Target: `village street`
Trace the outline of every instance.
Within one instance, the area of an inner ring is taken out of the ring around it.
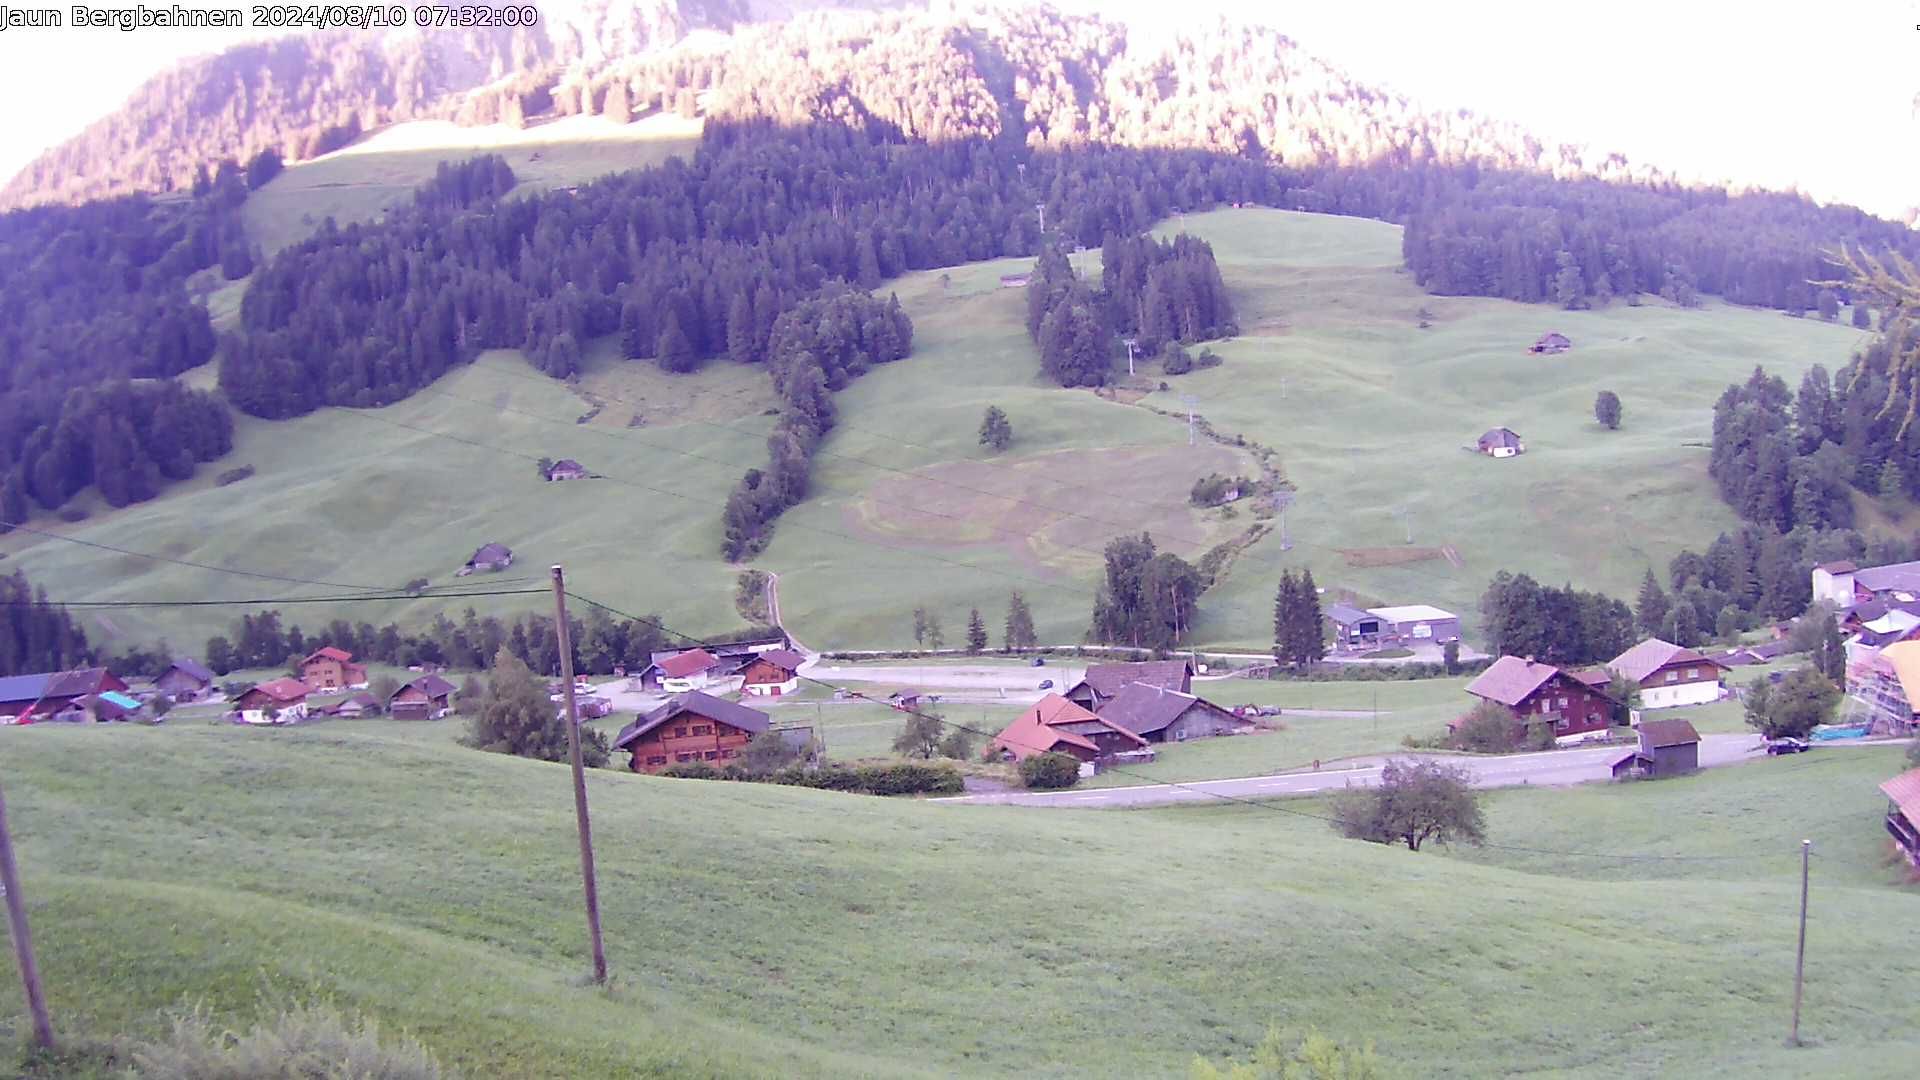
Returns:
[[[1075,808],[1121,808],[1233,798],[1267,798],[1308,794],[1376,783],[1386,760],[1432,759],[1463,765],[1477,787],[1558,786],[1609,780],[1611,763],[1632,748],[1622,745],[1585,749],[1551,751],[1494,757],[1400,754],[1349,759],[1315,771],[1173,784],[1154,784],[1086,791],[984,793],[933,800],[950,803],[1005,804]],[[1710,768],[1764,760],[1763,743],[1758,734],[1712,734],[1701,737],[1700,766]],[[1829,744],[1813,753],[1841,753],[1846,748]]]

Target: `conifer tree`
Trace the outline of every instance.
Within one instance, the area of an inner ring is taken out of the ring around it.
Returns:
[[[988,633],[978,607],[970,610],[967,632],[967,648],[970,653],[979,654],[986,649],[988,642]]]
[[[1639,628],[1648,635],[1657,636],[1665,631],[1669,604],[1668,598],[1650,567],[1646,573],[1639,591],[1635,616]]]
[[[1032,648],[1038,643],[1031,612],[1021,593],[1014,591],[1010,596],[1004,631],[1005,648],[1008,652]]]

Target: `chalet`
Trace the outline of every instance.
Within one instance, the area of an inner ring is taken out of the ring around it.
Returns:
[[[213,689],[215,676],[208,668],[196,661],[186,657],[175,657],[171,663],[154,681],[157,691],[165,694],[174,702],[186,702],[195,701],[209,694]]]
[[[704,761],[716,763],[736,759],[753,736],[770,729],[768,714],[695,691],[680,693],[623,728],[612,743],[613,749],[629,751],[633,771],[655,773],[671,764]]]
[[[1549,332],[1538,338],[1528,351],[1533,354],[1558,354],[1567,351],[1571,348],[1571,341],[1567,336],[1558,332]]]
[[[1920,767],[1905,772],[1879,785],[1890,801],[1885,821],[1886,829],[1905,858],[1916,870],[1920,870]]]
[[[1637,749],[1616,760],[1612,766],[1612,777],[1619,779],[1634,775],[1652,778],[1680,775],[1699,769],[1698,752],[1700,736],[1691,723],[1684,719],[1644,720],[1638,729],[1639,744]]]
[[[1725,695],[1720,681],[1724,668],[1715,660],[1696,651],[1655,638],[1649,638],[1635,645],[1609,662],[1606,667],[1639,685],[1642,708],[1649,710],[1712,703]]]
[[[235,710],[241,722],[251,724],[282,724],[293,723],[305,718],[308,712],[307,697],[310,690],[304,680],[286,677],[256,685],[243,693],[235,702]]]
[[[1229,734],[1242,729],[1245,723],[1230,711],[1194,695],[1136,682],[1126,686],[1098,712],[1099,718],[1135,734],[1149,742],[1182,742],[1190,739]]]
[[[712,685],[717,667],[721,667],[720,660],[703,649],[696,649],[670,657],[659,665],[660,675],[660,687],[668,693],[680,693],[704,689]]]
[[[738,675],[743,667],[755,656],[774,651],[792,649],[790,640],[783,631],[769,636],[721,641],[707,642],[698,647],[719,662],[714,669],[714,677],[730,677]],[[663,676],[660,666],[675,657],[694,651],[690,647],[652,652],[648,666],[639,676],[642,686],[649,689],[661,689]]]
[[[1506,427],[1497,427],[1482,434],[1476,442],[1476,450],[1480,453],[1496,458],[1507,458],[1523,453],[1525,449],[1524,442],[1517,433]]]
[[[301,679],[312,693],[334,692],[367,686],[368,680],[365,665],[352,663],[352,653],[332,646],[325,646],[313,652],[301,661]]]
[[[0,724],[26,724],[52,716],[82,698],[111,691],[126,692],[128,685],[106,668],[96,667],[48,673],[29,674],[0,678]]]
[[[496,572],[508,568],[512,563],[514,556],[510,549],[504,545],[496,542],[490,542],[477,549],[460,570],[456,572],[456,576],[465,576],[477,572]]]
[[[437,674],[425,674],[401,686],[391,695],[386,703],[388,714],[396,719],[425,720],[441,719],[451,712],[451,702],[456,690],[453,684]]]
[[[750,696],[780,696],[795,693],[798,687],[798,670],[806,658],[799,653],[789,650],[774,650],[756,655],[742,668],[743,692]]]
[[[1093,764],[1122,756],[1151,758],[1148,740],[1112,721],[1103,718],[1058,694],[1048,694],[999,733],[991,744],[990,753],[1002,760],[1017,761],[1044,752],[1066,753],[1086,764]]]
[[[1585,680],[1549,664],[1509,655],[1500,657],[1465,689],[1470,695],[1505,706],[1514,716],[1517,735],[1523,738],[1529,725],[1548,724],[1558,740],[1608,730],[1615,705],[1595,681],[1604,681],[1604,675],[1595,673]],[[1459,723],[1455,721],[1449,724],[1450,729]]]
[[[1129,684],[1139,683],[1190,694],[1193,668],[1189,660],[1173,660],[1089,665],[1081,680],[1066,691],[1064,697],[1086,710],[1097,711],[1114,698]]]
[[[546,478],[549,482],[556,482],[583,479],[588,477],[588,471],[578,462],[571,459],[561,459],[553,464],[547,471]]]

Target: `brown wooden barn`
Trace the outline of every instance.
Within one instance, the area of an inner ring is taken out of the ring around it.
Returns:
[[[720,765],[737,758],[753,736],[769,729],[771,721],[766,713],[692,690],[675,696],[623,728],[612,743],[614,749],[630,752],[632,770],[642,772],[657,772],[671,764],[704,761]]]
[[[1510,655],[1501,657],[1466,688],[1467,694],[1505,706],[1515,717],[1517,737],[1524,738],[1529,726],[1547,724],[1557,739],[1608,730],[1615,705],[1602,688],[1549,664]]]
[[[1668,777],[1695,771],[1699,768],[1698,753],[1700,736],[1691,723],[1683,719],[1644,720],[1639,727],[1639,747],[1612,763],[1612,774],[1617,779],[1633,775],[1648,777]]]
[[[428,720],[444,718],[451,710],[451,701],[457,689],[452,683],[436,674],[426,674],[398,687],[387,703],[387,711],[394,719]]]

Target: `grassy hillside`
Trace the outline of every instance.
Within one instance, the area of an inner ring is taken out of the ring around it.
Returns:
[[[341,722],[273,732],[218,727],[19,729],[6,733],[5,781],[55,1023],[72,1037],[155,1033],[160,1009],[200,1000],[234,1023],[286,1001],[324,997],[414,1034],[468,1075],[1098,1076],[1179,1074],[1194,1054],[1244,1056],[1270,1023],[1376,1042],[1408,1075],[1474,1077],[1528,1070],[1572,1076],[1899,1075],[1917,1048],[1899,960],[1920,944],[1919,902],[1877,864],[1881,798],[1871,785],[1896,767],[1897,752],[1871,751],[1669,783],[1495,798],[1494,839],[1594,847],[1590,818],[1623,830],[1616,847],[1654,853],[1788,854],[1741,862],[1540,864],[1535,856],[1420,854],[1337,840],[1318,821],[1246,807],[1111,813],[950,806],[596,772],[591,785],[613,989],[588,989],[565,770],[453,747],[451,726]],[[1790,849],[1808,828],[1823,839],[1810,936],[1806,1029],[1814,1049],[1782,1050],[1798,883]],[[0,1014],[20,1031],[18,985],[0,979]]]
[[[372,220],[391,206],[411,199],[414,189],[431,178],[441,162],[462,160],[487,152],[505,157],[519,181],[517,190],[534,191],[582,183],[610,173],[647,167],[676,154],[688,153],[699,138],[700,122],[664,113],[630,125],[617,125],[598,117],[575,116],[518,130],[504,125],[464,129],[443,121],[419,121],[396,125],[339,151],[292,167],[249,196],[242,212],[251,238],[270,254],[309,235],[329,216],[341,224]]]
[[[1215,243],[1246,334],[1218,346],[1223,366],[1174,378],[1139,404],[1178,413],[1188,393],[1217,428],[1273,447],[1299,498],[1287,515],[1290,552],[1272,535],[1256,544],[1202,600],[1196,644],[1267,647],[1273,584],[1283,567],[1311,566],[1322,585],[1378,602],[1440,604],[1476,624],[1475,599],[1500,568],[1630,597],[1644,569],[1735,524],[1704,473],[1712,401],[1757,362],[1795,382],[1810,363],[1842,364],[1863,335],[1842,327],[1716,304],[1688,312],[1657,302],[1579,313],[1488,299],[1425,297],[1398,268],[1399,230],[1375,221],[1258,210],[1189,215],[1183,226]],[[375,415],[535,456],[572,456],[617,479],[553,490],[536,482],[531,461],[332,410],[277,425],[243,420],[232,464],[256,464],[254,479],[216,491],[204,477],[149,505],[104,514],[70,530],[80,538],[179,557],[373,585],[446,575],[484,539],[503,539],[534,569],[565,558],[590,596],[664,614],[697,633],[734,623],[718,548],[720,506],[740,473],[762,464],[771,396],[764,373],[717,362],[688,380],[620,360],[603,340],[575,390],[549,382],[510,352],[494,353],[430,391]],[[1248,527],[1247,510],[1196,512],[1185,500],[1193,480],[1209,472],[1251,472],[1250,454],[1204,441],[1191,448],[1181,419],[1046,383],[1023,329],[1024,293],[997,284],[1017,259],[907,276],[893,284],[917,326],[914,355],[868,374],[836,397],[840,423],[817,456],[812,498],[787,514],[760,565],[780,571],[782,611],[812,647],[896,646],[909,640],[912,608],[923,603],[941,616],[949,643],[960,641],[969,608],[980,607],[997,640],[1010,589],[1028,596],[1042,641],[1070,644],[1083,636],[1107,539],[1143,529],[1190,559]],[[62,599],[254,595],[216,590],[233,582],[16,536],[0,542],[16,564]],[[170,633],[192,648],[231,618],[230,611],[115,614],[126,634]],[[1460,449],[1497,423],[1521,431],[1529,453],[1499,462]],[[990,403],[1007,410],[1016,434],[1011,449],[992,456],[976,443],[980,416]],[[1625,403],[1623,430],[1606,433],[1590,417],[1595,392],[1613,388]],[[1573,352],[1535,358],[1524,347],[1554,327],[1574,338]],[[394,614],[427,617],[421,604]]]

